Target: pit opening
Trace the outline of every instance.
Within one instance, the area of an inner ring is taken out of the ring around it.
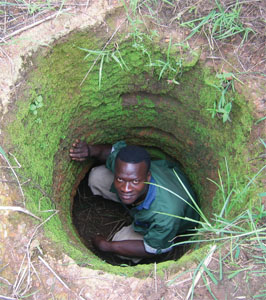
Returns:
[[[225,156],[232,176],[237,179],[240,185],[246,184],[243,176],[251,174],[247,151],[253,119],[252,108],[243,96],[235,91],[228,91],[229,95],[234,98],[234,108],[230,114],[232,121],[224,123],[216,115],[214,119],[208,110],[219,101],[221,93],[213,86],[219,82],[208,60],[201,59],[201,52],[198,46],[185,50],[174,45],[169,56],[171,65],[182,62],[182,67],[177,73],[169,69],[161,74],[161,67],[151,66],[150,61],[166,60],[169,43],[164,32],[152,40],[143,35],[142,47],[133,47],[135,41],[128,33],[133,32],[129,27],[113,39],[106,49],[112,51],[117,44],[127,67],[122,68],[113,60],[105,61],[100,74],[101,65],[97,62],[83,83],[84,77],[95,60],[93,55],[84,60],[85,53],[80,48],[97,50],[102,49],[110,37],[110,32],[105,32],[99,25],[85,30],[73,32],[67,36],[56,41],[51,48],[41,48],[33,55],[25,59],[25,74],[20,83],[19,92],[12,102],[13,108],[5,117],[6,142],[23,167],[18,173],[31,180],[25,187],[28,209],[43,218],[50,216],[49,210],[57,208],[60,212],[45,224],[45,235],[54,242],[58,255],[65,253],[82,265],[109,272],[133,276],[144,276],[154,267],[150,265],[138,265],[131,268],[124,268],[105,263],[84,246],[73,225],[71,210],[79,184],[94,162],[89,162],[78,164],[71,161],[67,152],[76,137],[91,143],[111,144],[119,140],[125,140],[130,144],[136,144],[148,147],[156,147],[175,160],[180,161],[199,198],[204,213],[208,215],[219,211],[223,204],[216,187],[207,178],[218,180],[217,170],[220,169],[221,174],[226,174]],[[204,254],[204,248],[185,255],[177,263],[163,262],[158,265],[158,272],[170,267],[177,268],[182,262],[195,260],[199,256]],[[236,214],[249,204],[241,200],[233,204],[231,214]],[[42,100],[42,107],[37,108],[35,113],[31,110],[32,104],[36,104],[37,99]],[[118,16],[114,15],[108,17],[114,22]],[[178,39],[177,32],[172,41],[173,45]],[[101,87],[99,90],[99,77],[101,73]],[[174,77],[179,84],[173,83]]]

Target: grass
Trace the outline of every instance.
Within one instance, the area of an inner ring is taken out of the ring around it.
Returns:
[[[237,0],[233,8],[229,10],[224,8],[218,0],[215,0],[217,7],[214,9],[206,16],[184,22],[179,25],[191,28],[191,32],[185,40],[189,39],[197,33],[202,31],[212,39],[219,40],[226,39],[230,37],[234,36],[238,34],[242,34],[242,40],[241,44],[247,40],[250,32],[255,33],[250,27],[246,27],[241,23],[240,19],[241,7]]]
[[[213,119],[216,115],[221,116],[224,123],[227,121],[231,121],[230,117],[230,113],[232,109],[234,98],[229,96],[229,91],[235,92],[234,81],[234,80],[238,81],[242,84],[244,83],[238,79],[234,74],[230,72],[231,73],[226,73],[216,74],[216,76],[219,80],[219,84],[212,84],[210,85],[214,87],[219,91],[220,95],[220,98],[218,102],[219,103],[214,102],[213,107],[214,108],[206,109],[212,113],[212,117]]]
[[[172,39],[170,38],[167,51],[166,60],[167,61],[157,60],[153,63],[150,63],[150,66],[153,67],[158,67],[160,68],[159,79],[160,80],[165,72],[171,73],[172,71],[174,74],[174,78],[172,79],[167,79],[170,80],[175,84],[179,84],[175,79],[176,75],[181,75],[182,73],[182,58],[175,60],[175,61],[174,65],[173,62],[171,60],[171,53],[170,53],[172,45]]]
[[[266,116],[265,116],[261,118],[256,121],[255,124],[256,125],[265,120],[266,120]]]
[[[266,265],[266,248],[265,244],[266,238],[266,229],[264,225],[266,215],[266,211],[262,199],[266,194],[265,192],[258,194],[258,199],[257,204],[245,209],[238,215],[232,218],[229,217],[235,202],[243,201],[250,187],[255,184],[255,180],[261,175],[266,168],[266,164],[252,177],[240,191],[235,187],[235,179],[231,178],[227,161],[225,158],[226,171],[226,175],[224,179],[218,170],[219,182],[211,181],[216,185],[222,196],[222,205],[219,213],[214,213],[212,217],[208,219],[187,190],[178,175],[174,172],[178,180],[183,187],[191,201],[192,205],[177,194],[164,187],[154,184],[159,188],[165,189],[195,209],[201,217],[200,221],[192,220],[188,218],[157,212],[158,213],[181,219],[195,222],[199,225],[195,233],[185,235],[191,239],[174,244],[177,246],[183,244],[201,244],[210,243],[212,246],[204,259],[199,262],[193,273],[192,285],[186,299],[193,299],[195,286],[201,277],[207,289],[213,298],[216,299],[211,289],[211,285],[209,280],[216,286],[220,280],[228,279],[232,279],[244,271],[247,276],[266,276],[265,268],[262,267]],[[253,256],[253,263],[248,266],[242,267],[240,263],[240,253],[244,251],[247,247]],[[216,275],[208,267],[209,261],[206,263],[215,252],[218,251],[219,270],[215,270]],[[226,263],[231,265],[231,271],[226,275],[223,269]],[[260,252],[259,257],[253,254]],[[259,293],[257,297],[261,297]]]
[[[121,55],[120,51],[119,50],[117,45],[115,50],[92,50],[78,47],[79,49],[88,53],[84,58],[84,60],[88,59],[89,56],[96,56],[96,60],[100,59],[99,74],[99,91],[101,88],[101,86],[103,70],[104,63],[108,63],[112,61],[112,60],[116,62],[120,67],[123,71],[124,69],[128,70],[128,68],[124,60]],[[90,69],[90,71],[91,71],[95,64],[94,63]]]

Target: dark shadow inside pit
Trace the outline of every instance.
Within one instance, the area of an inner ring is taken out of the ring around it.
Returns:
[[[97,250],[92,244],[91,238],[97,234],[100,234],[108,240],[111,241],[114,234],[120,230],[124,226],[130,225],[133,221],[127,210],[120,204],[110,200],[105,199],[100,196],[93,195],[88,185],[89,172],[88,172],[78,186],[74,199],[72,209],[72,215],[73,223],[79,235],[85,246],[103,260],[113,265],[131,266],[136,265],[131,261],[122,259],[112,254],[103,253]],[[177,260],[187,252],[190,248],[189,244],[185,244],[176,247],[170,252],[141,260],[138,264],[147,264],[156,262],[158,263],[169,260]],[[177,238],[174,242],[179,242],[187,240],[189,238]],[[163,154],[164,158],[168,158]]]

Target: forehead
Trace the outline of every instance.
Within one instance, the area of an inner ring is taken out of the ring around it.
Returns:
[[[120,177],[135,178],[141,178],[146,176],[147,174],[147,166],[145,162],[143,161],[139,163],[131,163],[125,162],[119,159],[117,159],[115,165],[115,175]]]

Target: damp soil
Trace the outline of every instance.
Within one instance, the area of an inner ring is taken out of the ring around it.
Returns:
[[[73,201],[72,214],[73,223],[84,245],[104,261],[113,265],[125,265],[132,266],[136,264],[129,260],[122,259],[112,254],[103,253],[95,249],[92,243],[92,238],[97,234],[101,235],[109,241],[111,241],[116,232],[118,232],[122,227],[130,225],[133,221],[128,211],[120,204],[97,195],[93,195],[88,185],[88,178],[89,174],[88,172],[80,183]],[[155,256],[154,258],[147,258],[138,263],[139,264],[158,263],[169,260],[177,260],[189,250],[189,246],[185,245],[182,245],[174,248],[171,252]],[[176,243],[182,240],[177,238]],[[186,241],[186,238],[181,239]]]

